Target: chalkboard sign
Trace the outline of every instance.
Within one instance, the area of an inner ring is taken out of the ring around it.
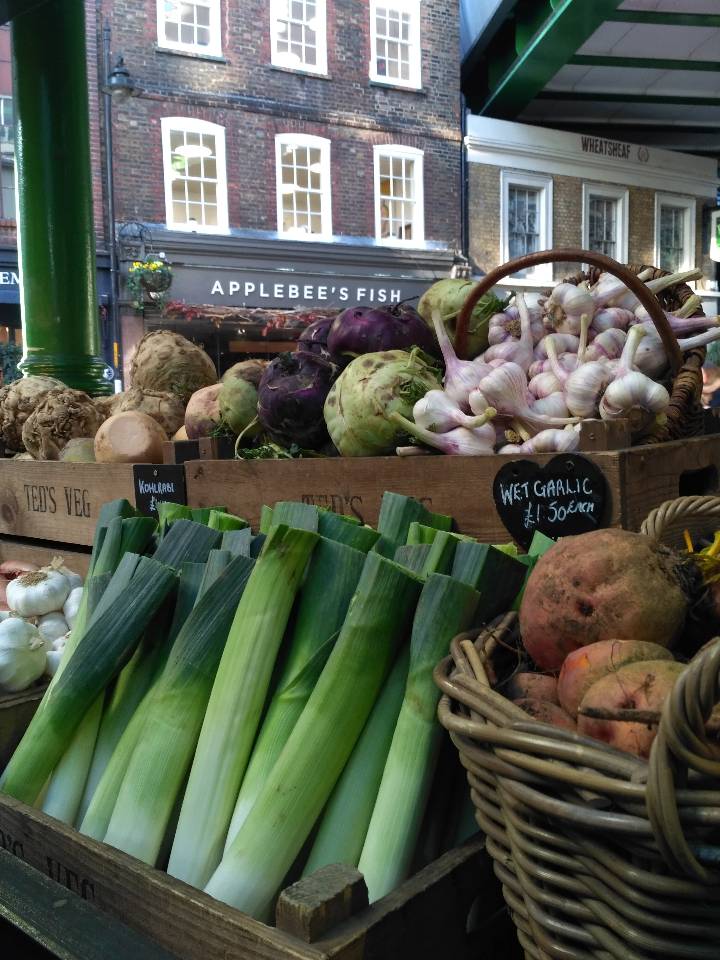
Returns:
[[[133,470],[136,508],[142,513],[149,516],[157,516],[157,503],[163,501],[183,504],[187,503],[185,480],[185,471],[183,465],[153,465],[135,464]]]
[[[563,454],[555,457],[543,466],[528,460],[516,460],[505,464],[496,474],[493,486],[493,496],[499,517],[511,535],[521,545],[527,549],[536,530],[554,539],[591,531],[603,525],[607,495],[607,482],[601,470],[587,458],[574,454]]]

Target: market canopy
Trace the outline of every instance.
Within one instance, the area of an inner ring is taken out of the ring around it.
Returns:
[[[624,140],[720,157],[720,0],[534,0],[462,0],[463,88],[471,111],[483,115],[599,135],[611,139]]]

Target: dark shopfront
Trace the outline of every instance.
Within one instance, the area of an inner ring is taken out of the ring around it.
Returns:
[[[158,256],[161,250],[172,265],[173,277],[166,314],[148,304],[143,318],[125,303],[122,313],[124,364],[127,379],[128,359],[143,331],[158,328],[172,329],[203,345],[221,371],[247,356],[270,356],[291,348],[301,329],[313,316],[355,305],[380,306],[415,300],[436,280],[449,275],[453,256],[446,250],[413,250],[384,248],[358,244],[328,244],[259,240],[167,234],[153,242]]]

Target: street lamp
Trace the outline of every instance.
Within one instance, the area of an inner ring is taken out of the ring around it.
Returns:
[[[103,95],[104,111],[105,165],[108,235],[111,281],[110,304],[110,318],[113,342],[113,365],[115,369],[116,384],[122,377],[121,366],[119,318],[119,270],[115,229],[115,193],[114,188],[112,115],[113,101],[122,102],[135,92],[135,85],[122,56],[118,56],[115,64],[111,69],[111,27],[106,19],[103,28],[103,73],[104,81],[101,87]]]

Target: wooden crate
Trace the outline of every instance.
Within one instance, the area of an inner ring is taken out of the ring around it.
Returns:
[[[91,545],[99,510],[106,501],[124,497],[134,504],[133,467],[129,464],[97,464],[0,460],[0,534],[72,544]]]
[[[284,928],[267,926],[191,887],[116,850],[88,838],[12,798],[0,795],[0,846],[100,909],[165,947],[180,960],[422,960],[438,960],[441,956],[461,960],[483,957],[466,931],[468,915],[476,899],[486,890],[494,889],[491,864],[478,837],[426,867],[389,895],[368,908],[364,888],[347,868],[333,868],[324,891],[316,874],[283,893],[283,905],[278,907],[278,917]]]
[[[0,771],[4,768],[33,716],[46,689],[47,683],[43,681],[38,683],[28,690],[13,694],[0,694]],[[4,846],[1,836],[0,846]]]
[[[91,556],[91,548],[79,545],[48,541],[0,536],[0,562],[8,560],[17,560],[36,564],[42,566],[51,562],[54,557],[58,556],[63,558],[68,568],[84,577],[87,572]]]
[[[220,503],[257,526],[262,505],[290,499],[300,500],[356,517],[369,524],[376,524],[383,491],[390,490],[419,498],[434,511],[453,515],[461,531],[490,542],[506,540],[508,535],[497,514],[492,497],[494,475],[510,457],[500,456],[476,457],[419,456],[408,458],[339,458],[272,461],[202,461],[186,463],[187,498],[190,506],[209,506]],[[583,454],[598,465],[606,477],[609,490],[607,525],[637,530],[650,510],[664,501],[686,494],[715,492],[720,474],[720,435],[651,446]],[[522,457],[544,465],[557,454]]]

